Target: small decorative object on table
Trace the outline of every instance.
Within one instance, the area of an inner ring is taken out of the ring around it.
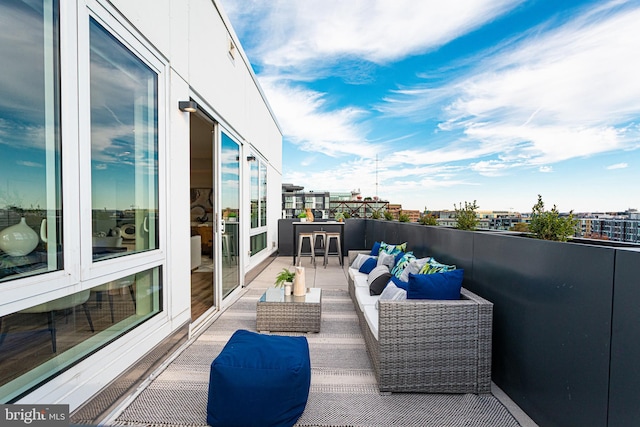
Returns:
[[[298,214],[298,218],[300,221],[301,222],[306,222],[307,220],[307,214],[304,212],[302,212]]]
[[[314,216],[312,211],[310,208],[306,208],[306,214],[307,222],[313,222],[314,220]]]
[[[305,271],[304,267],[296,267],[294,283],[293,290],[293,296],[303,296],[306,294]]]
[[[293,282],[295,277],[295,273],[290,271],[286,268],[283,268],[276,277],[275,286],[280,287],[284,286],[284,295],[291,295],[292,291]]]

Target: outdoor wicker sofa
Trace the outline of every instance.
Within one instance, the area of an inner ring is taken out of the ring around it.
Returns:
[[[493,304],[462,287],[460,300],[408,300],[400,301],[380,300],[375,308],[375,297],[367,297],[365,292],[357,292],[358,287],[367,286],[367,275],[349,267],[349,292],[356,309],[369,356],[373,365],[380,391],[387,392],[464,393],[489,393],[491,389],[491,349]],[[358,253],[366,253],[370,251],[349,251],[349,263],[350,267]],[[373,323],[377,314],[377,332]]]

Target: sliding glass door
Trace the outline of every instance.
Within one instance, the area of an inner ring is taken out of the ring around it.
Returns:
[[[221,234],[221,268],[222,294],[223,298],[227,296],[240,285],[239,239],[241,215],[240,204],[240,146],[222,131],[221,136],[221,161],[220,176],[222,221]]]

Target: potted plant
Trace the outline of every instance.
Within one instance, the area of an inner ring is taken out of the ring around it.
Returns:
[[[480,222],[477,216],[476,212],[479,207],[476,203],[475,199],[472,204],[466,201],[464,203],[464,208],[460,202],[460,207],[459,209],[455,203],[454,206],[456,214],[457,225],[456,228],[462,230],[475,230]]]
[[[307,215],[306,212],[302,212],[297,215],[299,216],[297,216],[301,223],[302,222],[306,222]]]
[[[545,240],[560,241],[565,242],[574,235],[578,221],[573,216],[573,211],[570,211],[568,217],[561,217],[555,205],[549,212],[544,209],[544,203],[541,195],[538,195],[538,201],[533,207],[530,223],[528,227],[529,231],[533,233],[534,237]]]
[[[336,212],[334,216],[335,220],[339,222],[343,222],[344,220],[344,214],[341,212]]]
[[[293,282],[295,277],[295,273],[291,271],[284,267],[276,276],[275,286],[280,287],[284,286],[285,295],[291,295]]]

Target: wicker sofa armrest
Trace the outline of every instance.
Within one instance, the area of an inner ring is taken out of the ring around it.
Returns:
[[[372,251],[363,249],[364,250],[349,250],[348,253],[348,266],[352,266],[351,265],[359,253],[360,254],[365,254],[367,255]]]
[[[491,381],[491,335],[493,304],[463,288],[461,300],[451,301],[423,300],[379,301],[379,338],[370,350],[378,353],[373,358],[380,391],[444,393],[490,393]]]

